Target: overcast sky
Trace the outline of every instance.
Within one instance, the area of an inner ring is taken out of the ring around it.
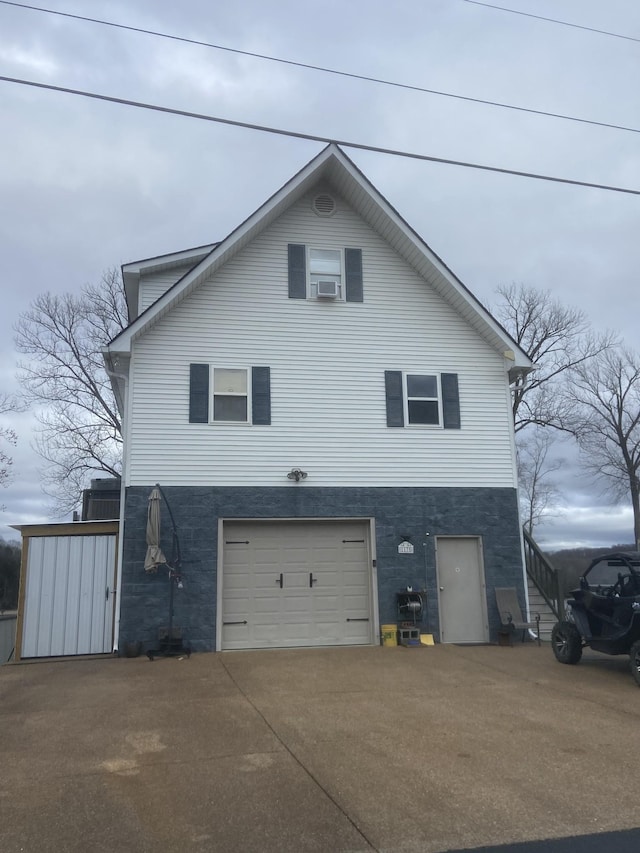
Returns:
[[[221,240],[324,146],[318,144],[0,82],[0,283],[0,391],[16,391],[12,324],[38,293],[74,291],[121,263]],[[542,21],[457,0],[323,0],[235,0],[230,4],[201,0],[47,0],[47,8],[440,91],[640,129],[640,2],[627,0],[503,0],[503,6],[636,38],[636,42]],[[640,189],[639,134],[541,116],[352,79],[0,4],[0,75],[61,86],[336,139],[596,183]],[[553,291],[563,302],[583,308],[596,329],[615,328],[635,347],[637,335],[640,197],[348,150],[348,156],[485,305],[495,303],[495,286],[517,281]],[[551,546],[608,545],[633,540],[630,509],[608,505],[574,460],[563,469],[564,514],[539,530],[537,538]],[[0,536],[16,536],[5,524],[48,520],[50,501],[39,489],[38,458],[31,449],[32,416],[25,414],[10,419],[19,434],[13,484],[1,493]]]

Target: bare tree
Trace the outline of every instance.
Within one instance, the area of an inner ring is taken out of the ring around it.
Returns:
[[[548,516],[548,509],[559,502],[560,496],[552,474],[562,468],[563,460],[559,458],[550,458],[549,452],[555,440],[550,432],[541,428],[533,428],[525,433],[520,433],[516,445],[519,488],[522,515],[527,532],[531,535],[544,516]]]
[[[635,542],[640,550],[640,356],[626,346],[602,352],[587,364],[576,365],[572,371],[573,380],[570,389],[570,397],[576,409],[574,413],[574,430],[582,450],[586,469],[600,478],[615,498],[630,497],[633,510]]]
[[[46,463],[43,475],[45,492],[54,498],[57,510],[62,514],[75,507],[90,475],[101,472],[117,477],[121,464],[121,423],[109,379],[105,371],[101,348],[127,325],[125,298],[117,269],[106,271],[99,285],[86,285],[78,295],[66,294],[61,296],[45,293],[36,298],[28,311],[21,315],[15,328],[17,349],[30,358],[19,365],[24,400],[36,408],[39,428],[34,445]]]
[[[15,432],[11,427],[0,425],[0,487],[7,488],[12,478],[12,471],[13,459],[5,450],[3,445],[15,446],[17,440],[17,436]],[[4,393],[0,393],[0,416],[6,415],[17,408],[15,401],[8,395]],[[5,510],[4,505],[0,505],[0,510]]]
[[[591,329],[586,316],[580,309],[564,306],[547,291],[542,291],[530,286],[513,284],[496,288],[502,302],[495,309],[496,316],[533,362],[535,370],[514,387],[512,404],[515,429],[517,433],[530,425],[552,427],[558,430],[571,430],[571,403],[563,391],[563,380],[571,369],[586,363],[616,343],[615,336],[610,333],[596,335]]]
[[[0,613],[5,610],[12,610],[17,608],[18,598],[21,552],[21,545],[15,541],[8,541],[0,536]]]

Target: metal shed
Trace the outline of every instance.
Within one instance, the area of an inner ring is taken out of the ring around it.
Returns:
[[[21,532],[23,542],[16,633],[15,659],[112,653],[113,639],[118,521],[15,526]]]

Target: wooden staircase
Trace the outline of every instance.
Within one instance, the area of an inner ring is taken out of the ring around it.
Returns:
[[[542,640],[550,640],[551,631],[555,622],[564,618],[564,603],[561,580],[558,572],[541,551],[527,530],[523,530],[525,551],[525,563],[527,575],[530,616],[532,619],[537,612],[540,616],[540,632]]]
[[[530,619],[534,619],[537,613],[540,617],[540,636],[542,641],[550,641],[551,637],[551,631],[558,618],[549,605],[546,600],[533,581],[530,576],[527,576]]]

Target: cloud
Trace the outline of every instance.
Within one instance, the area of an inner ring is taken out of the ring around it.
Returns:
[[[10,67],[15,66],[15,73],[35,73],[50,78],[59,71],[59,65],[52,57],[39,50],[30,50],[16,46],[6,45],[0,47],[0,61],[4,62],[6,67]]]
[[[633,514],[630,506],[603,507],[598,505],[574,506],[569,509],[559,509],[560,517],[551,518],[547,524],[543,524],[536,530],[534,535],[539,545],[547,550],[560,550],[566,548],[589,547],[598,547],[609,548],[616,545],[633,543]],[[549,514],[553,516],[553,509]]]

